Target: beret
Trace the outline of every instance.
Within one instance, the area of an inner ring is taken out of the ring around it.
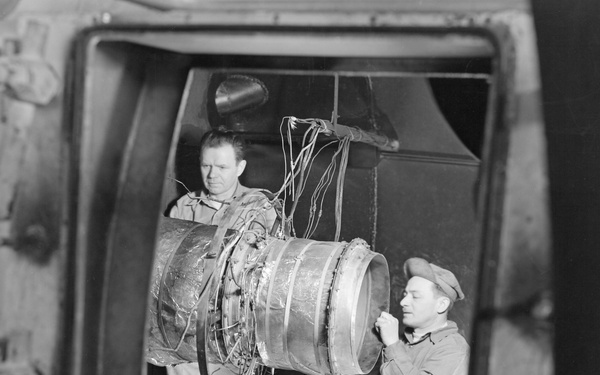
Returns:
[[[404,273],[408,279],[415,276],[421,277],[430,281],[436,284],[454,301],[465,299],[458,281],[455,276],[451,271],[444,269],[421,258],[414,257],[406,260],[404,264]]]

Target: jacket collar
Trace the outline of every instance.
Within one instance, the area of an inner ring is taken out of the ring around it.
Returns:
[[[446,337],[454,333],[458,333],[458,328],[456,323],[452,321],[448,320],[446,325],[432,332],[427,333],[421,337],[417,342],[411,342],[410,338],[412,337],[413,329],[411,328],[407,328],[404,333],[405,338],[409,344],[415,344],[423,341],[428,338],[432,343],[436,344]]]

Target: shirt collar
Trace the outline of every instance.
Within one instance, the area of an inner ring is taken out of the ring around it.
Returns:
[[[238,180],[236,183],[236,188],[232,197],[229,198],[224,200],[223,202],[230,203],[240,195],[244,193],[247,188],[244,187]],[[200,203],[210,207],[212,207],[211,201],[205,188],[200,191],[199,199],[200,197]],[[194,192],[194,195],[198,197],[197,192]]]
[[[407,328],[404,333],[405,336],[409,343],[414,344],[422,341],[428,338],[435,344],[442,340],[444,338],[453,333],[458,331],[458,328],[455,322],[448,320],[445,325],[432,332],[425,333],[418,341],[413,342],[409,339],[412,337],[413,328]]]

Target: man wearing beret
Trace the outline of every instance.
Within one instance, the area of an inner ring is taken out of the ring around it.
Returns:
[[[468,369],[470,348],[464,337],[459,332],[455,322],[448,320],[447,315],[455,302],[465,297],[456,278],[452,272],[419,258],[409,258],[404,265],[404,271],[408,281],[403,298],[400,303],[403,313],[402,322],[407,327],[401,338],[399,334],[399,320],[383,311],[375,324],[385,347],[383,353],[383,362],[380,369],[382,375],[428,374],[433,375],[467,375]]]

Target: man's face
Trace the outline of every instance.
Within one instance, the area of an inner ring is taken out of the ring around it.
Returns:
[[[235,191],[238,179],[243,172],[246,164],[245,160],[236,163],[234,148],[228,144],[217,147],[210,147],[202,150],[200,161],[202,178],[204,185],[212,197],[219,199],[226,199],[232,197]]]
[[[439,297],[436,297],[433,290],[435,285],[430,281],[421,277],[415,276],[410,279],[405,289],[404,296],[400,303],[403,310],[403,317],[402,321],[404,325],[417,329],[425,329],[435,324],[438,317],[438,301]]]

